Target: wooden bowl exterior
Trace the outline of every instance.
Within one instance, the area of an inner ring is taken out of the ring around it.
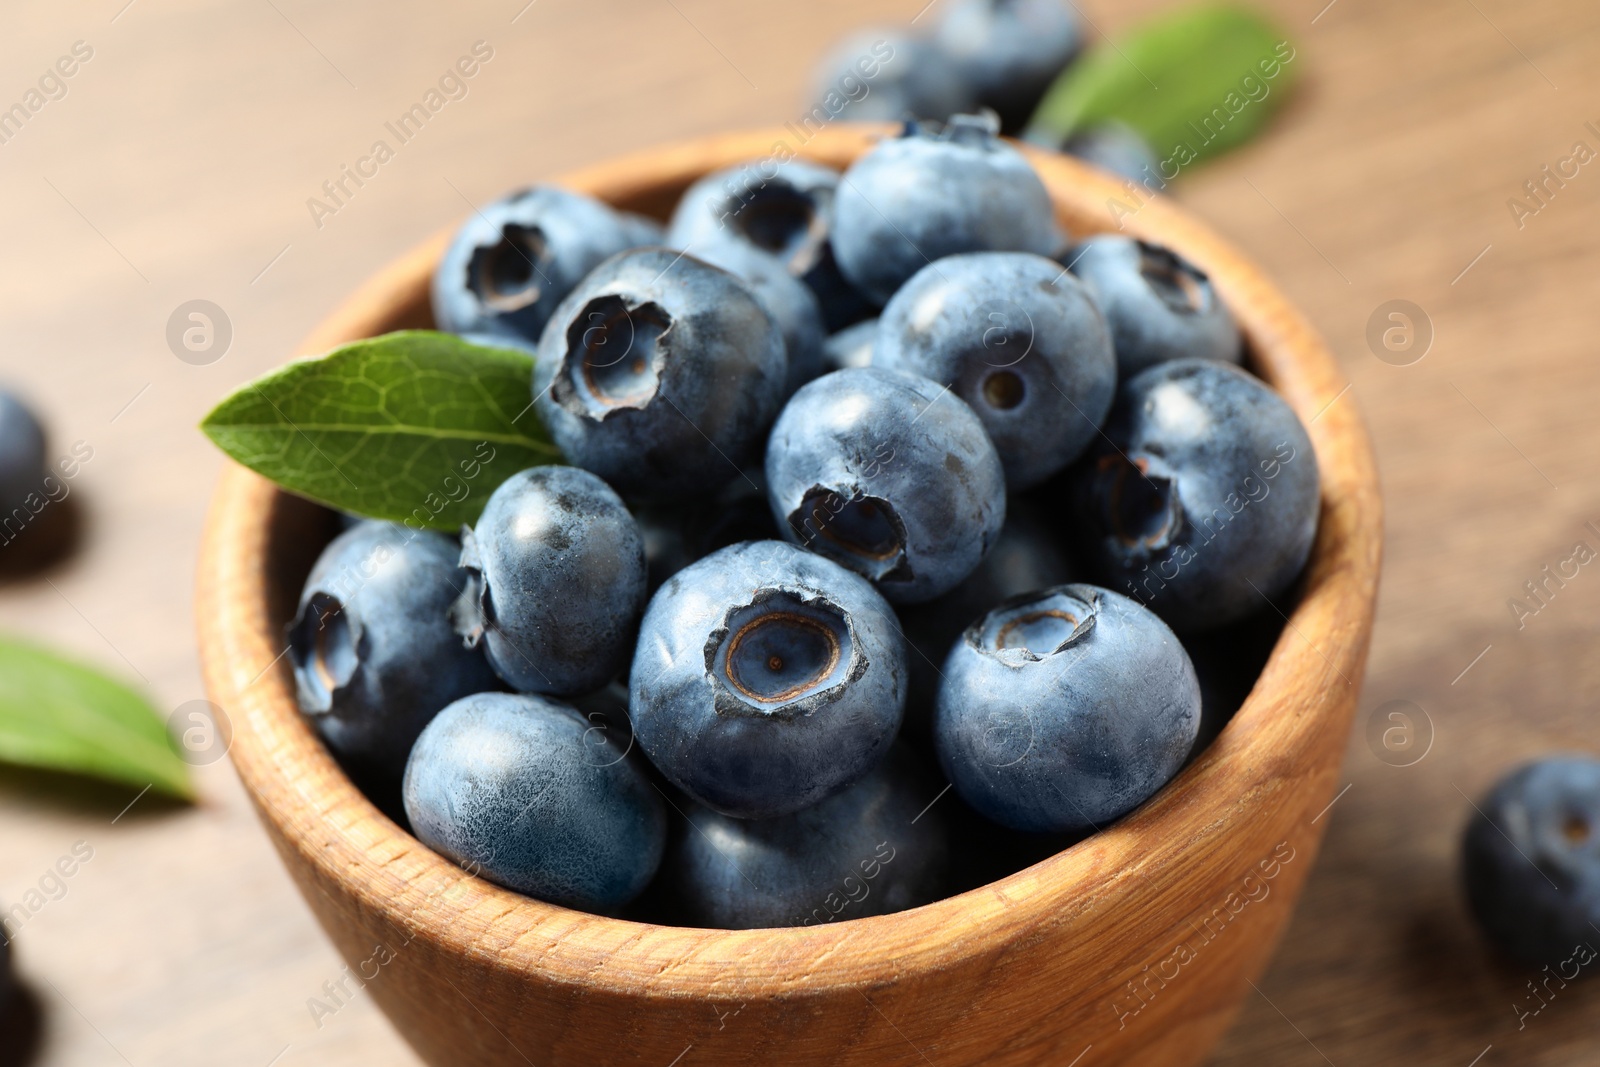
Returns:
[[[1324,481],[1321,526],[1299,604],[1248,700],[1213,745],[1150,803],[1106,831],[1008,878],[913,911],[819,927],[739,932],[679,929],[595,917],[528,899],[471,876],[401,831],[353,787],[298,716],[281,634],[301,581],[328,534],[328,514],[234,465],[223,473],[208,519],[198,582],[199,639],[208,691],[233,720],[232,758],[282,857],[325,929],[391,1020],[429,1063],[593,1067],[597,1064],[852,1065],[1197,1064],[1224,1032],[1269,956],[1313,863],[1334,789],[1366,659],[1380,563],[1381,507],[1370,444],[1336,362],[1301,315],[1243,257],[1169,202],[1155,197],[1124,220],[1124,231],[1169,245],[1207,270],[1243,325],[1257,369],[1308,423]],[[769,155],[793,135],[774,129],[645,152],[570,175],[561,183],[621,206],[663,216],[690,181],[713,169]],[[430,325],[427,284],[445,239],[437,237],[369,281],[306,342],[307,353],[400,327]],[[1064,223],[1075,235],[1114,228],[1111,203],[1136,204],[1119,184],[1062,156],[1031,153]],[[883,130],[842,125],[822,131],[798,154],[842,168]]]

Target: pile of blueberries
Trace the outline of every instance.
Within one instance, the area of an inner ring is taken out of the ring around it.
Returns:
[[[1077,9],[1062,0],[955,0],[940,6],[922,26],[882,27],[862,30],[841,40],[816,67],[813,96],[831,118],[836,107],[853,121],[898,121],[907,116],[942,121],[952,115],[987,107],[996,112],[1008,134],[1020,130],[1057,77],[1080,55],[1085,40]]]
[[[897,122],[908,116],[937,121],[985,107],[998,113],[1004,133],[1037,137],[1026,125],[1056,80],[1083,54],[1085,35],[1077,6],[1062,0],[950,0],[905,27],[875,27],[852,33],[830,50],[815,70],[810,110],[799,121],[806,130],[838,119]],[[1112,119],[1089,124],[1063,142],[1041,141],[1044,147],[1066,151],[1113,173],[1142,183],[1159,170],[1156,156],[1145,139],[1128,124]]]
[[[1296,415],[1271,389],[1242,369],[1240,330],[1205,274],[1169,250],[1116,235],[1067,242],[1041,180],[986,113],[906,126],[840,173],[808,162],[732,167],[693,184],[666,229],[558,187],[538,186],[489,205],[457,232],[434,277],[434,313],[442,329],[535,354],[534,409],[569,463],[524,470],[497,487],[461,537],[359,521],[328,545],[307,581],[289,637],[302,710],[354,777],[433,849],[494,882],[567,907],[733,929],[807,924],[910,908],[997,873],[972,859],[995,841],[1026,841],[998,874],[1105,826],[1152,797],[1243,697],[1282,617],[1272,602],[1290,591],[1311,550],[1320,510],[1317,459]],[[1221,679],[1240,661],[1251,665],[1230,698]]]

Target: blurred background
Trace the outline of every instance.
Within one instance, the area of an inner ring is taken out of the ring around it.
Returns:
[[[1494,960],[1469,923],[1456,886],[1456,844],[1472,803],[1511,764],[1555,748],[1599,748],[1600,573],[1582,569],[1529,615],[1508,605],[1591,533],[1600,516],[1593,310],[1600,269],[1600,176],[1584,169],[1530,201],[1524,188],[1583,142],[1600,147],[1600,6],[1569,0],[1524,5],[1507,0],[1262,0],[1303,63],[1299,92],[1258,140],[1181,178],[1171,193],[1257,261],[1312,318],[1341,360],[1377,443],[1387,501],[1386,567],[1368,680],[1324,851],[1282,949],[1214,1060],[1215,1064],[1593,1063],[1600,989],[1574,985],[1518,1028],[1528,974]],[[144,687],[164,714],[201,697],[191,605],[196,544],[220,457],[194,427],[221,395],[278,363],[348,291],[399,253],[510,188],[671,139],[799,119],[815,63],[848,30],[921,17],[924,0],[531,0],[314,4],[301,0],[13,0],[0,35],[0,106],[10,106],[65,54],[82,60],[65,87],[0,148],[0,378],[30,399],[51,428],[53,455],[89,448],[60,537],[79,543],[52,566],[0,572],[0,630],[34,637]],[[42,890],[13,947],[24,996],[0,1026],[0,1064],[409,1064],[415,1059],[364,996],[317,1020],[306,1004],[344,969],[282,870],[226,760],[194,768],[202,802],[190,807],[39,774],[0,769],[0,910]],[[478,41],[494,50],[477,77],[335,213],[316,220],[306,205]],[[193,299],[215,303],[232,329],[225,355],[201,366],[174,357],[168,318]],[[1083,0],[1078,9],[1092,39],[1110,35],[1169,5],[1158,0]],[[1373,740],[1397,706],[1417,733],[1403,756]],[[1414,337],[1398,348],[1379,342],[1394,301],[1407,301]],[[76,856],[71,878],[50,878],[63,856]]]

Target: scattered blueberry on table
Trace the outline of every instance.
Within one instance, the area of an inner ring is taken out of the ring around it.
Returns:
[[[0,388],[0,517],[9,516],[15,509],[26,506],[28,495],[42,493],[47,470],[46,441],[42,425],[30,408],[14,393]]]
[[[1591,961],[1600,940],[1600,794],[1600,759],[1576,754],[1560,754],[1539,759],[1508,773],[1476,807],[1462,844],[1462,874],[1470,910],[1493,943],[1513,959],[1532,965],[1555,965],[1585,948]]]
[[[1062,233],[1043,183],[989,112],[907,124],[839,172],[815,162],[752,160],[691,183],[666,228],[545,185],[501,200],[461,228],[434,282],[439,324],[520,356],[550,461],[469,488],[487,501],[455,536],[365,520],[329,543],[307,582],[290,642],[302,710],[342,762],[383,767],[419,840],[469,872],[550,903],[632,918],[737,928],[827,923],[912,908],[1072,845],[1154,798],[1247,693],[1315,537],[1321,484],[1309,436],[1289,405],[1244,369],[1240,328],[1205,271],[1165,249],[1123,238]],[[940,35],[967,24],[1036,73],[1066,60],[1077,30],[1024,0],[953,5]],[[996,104],[1023,89],[975,61],[969,90]],[[510,360],[517,356],[463,347],[457,358]]]

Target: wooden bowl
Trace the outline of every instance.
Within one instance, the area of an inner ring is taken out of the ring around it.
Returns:
[[[1335,786],[1367,654],[1380,560],[1381,507],[1370,444],[1338,366],[1303,316],[1242,256],[1168,201],[1156,197],[1124,220],[1125,232],[1169,245],[1207,270],[1243,325],[1256,368],[1307,423],[1322,472],[1323,516],[1300,600],[1251,695],[1215,743],[1154,799],[1104,832],[999,882],[908,912],[805,928],[735,932],[664,927],[598,917],[531,900],[471,876],[400,830],[353,787],[298,715],[282,635],[304,575],[329,534],[328,514],[234,465],[223,473],[208,518],[198,581],[199,642],[209,693],[233,721],[232,758],[278,850],[321,923],[389,1018],[429,1063],[489,1065],[852,1065],[1197,1064],[1224,1032],[1265,965],[1313,863]],[[661,218],[696,177],[795,143],[793,131],[767,130],[651,150],[569,175],[561,184]],[[427,281],[447,238],[438,236],[370,280],[307,340],[306,353],[398,328],[431,326]],[[1114,229],[1109,203],[1134,204],[1119,184],[1062,156],[1030,153],[1071,233]],[[883,129],[838,125],[816,134],[798,154],[841,169],[868,148]]]

